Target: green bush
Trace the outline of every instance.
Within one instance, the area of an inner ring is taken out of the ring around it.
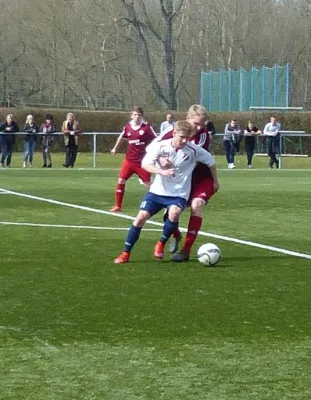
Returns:
[[[95,111],[75,110],[74,114],[80,122],[83,132],[121,132],[124,125],[130,118],[130,111]],[[67,112],[72,110],[54,109],[30,108],[17,109],[19,108],[0,108],[0,117],[3,121],[8,113],[12,113],[22,130],[27,115],[32,114],[39,125],[43,122],[47,113],[52,114],[58,131],[60,131],[62,123],[65,120]],[[217,132],[222,133],[226,123],[232,119],[236,119],[243,129],[249,120],[253,120],[256,126],[262,129],[266,123],[270,121],[271,112],[253,112],[209,113],[210,119],[214,122]],[[277,117],[282,126],[282,130],[291,130],[295,131],[300,130],[308,132],[311,120],[311,112],[279,112]],[[155,130],[158,131],[161,123],[166,117],[167,111],[163,110],[161,111],[145,111],[145,120],[152,124]],[[113,146],[117,137],[112,135],[107,136],[101,136],[97,138],[97,148],[99,152],[108,152]],[[92,151],[92,137],[86,136],[81,138],[80,151]],[[218,153],[222,153],[223,151],[221,138],[214,138],[213,150]],[[63,138],[60,136],[55,140],[54,149],[59,152],[64,149]],[[311,155],[311,141],[309,137],[304,140],[304,148]],[[185,112],[176,112],[174,115],[175,120],[187,118]],[[22,136],[17,139],[16,150],[21,150],[23,138]]]

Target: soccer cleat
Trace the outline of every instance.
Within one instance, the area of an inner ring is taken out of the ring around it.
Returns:
[[[172,256],[172,260],[176,262],[181,262],[188,261],[190,256],[189,253],[182,249],[182,250],[177,253],[176,254]]]
[[[169,252],[172,253],[176,253],[178,249],[179,243],[181,242],[182,238],[182,236],[180,235],[176,237],[172,236],[170,241],[169,248]]]
[[[164,250],[165,244],[159,241],[156,245],[154,249],[154,257],[157,258],[162,259],[164,256]]]
[[[121,212],[122,211],[121,207],[117,206],[115,206],[111,208],[110,212]]]
[[[115,264],[120,264],[129,262],[130,254],[129,252],[123,251],[120,256],[117,257],[114,261]]]

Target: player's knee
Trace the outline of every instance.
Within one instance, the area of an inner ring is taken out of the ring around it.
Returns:
[[[171,206],[168,213],[168,217],[172,222],[178,221],[180,215],[182,211],[181,208],[180,208],[176,206]]]
[[[118,184],[125,184],[126,182],[126,180],[121,178],[118,178]]]
[[[199,198],[196,198],[192,200],[191,205],[191,214],[194,215],[198,216],[202,216],[205,204],[205,202],[204,200]]]
[[[137,227],[143,227],[146,222],[150,217],[150,215],[147,211],[143,210],[141,210],[138,214],[133,224]]]

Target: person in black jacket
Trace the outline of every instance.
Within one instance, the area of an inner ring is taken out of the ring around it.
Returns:
[[[0,167],[4,168],[5,160],[6,162],[6,166],[10,169],[13,150],[14,145],[16,137],[14,133],[19,132],[19,128],[17,123],[13,119],[13,114],[8,114],[5,120],[0,126],[2,149],[2,155],[0,163]]]
[[[56,132],[56,126],[53,121],[53,117],[50,113],[45,116],[45,122],[41,125],[40,130],[40,132],[43,132],[42,139],[42,146],[43,164],[43,168],[51,168],[52,166],[51,154],[50,152],[53,139],[52,134]]]
[[[23,167],[26,168],[27,166],[28,160],[29,162],[28,166],[32,168],[33,156],[36,145],[37,137],[37,133],[39,132],[39,128],[36,124],[33,116],[32,115],[28,115],[26,121],[23,131],[27,133],[25,136],[24,141],[24,158]]]

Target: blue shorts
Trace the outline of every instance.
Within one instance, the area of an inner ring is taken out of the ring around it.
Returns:
[[[156,214],[161,210],[165,208],[169,209],[171,206],[175,206],[179,207],[183,211],[185,208],[187,203],[186,199],[180,197],[164,196],[158,195],[148,192],[144,197],[140,206],[140,209],[148,212],[152,216]]]

